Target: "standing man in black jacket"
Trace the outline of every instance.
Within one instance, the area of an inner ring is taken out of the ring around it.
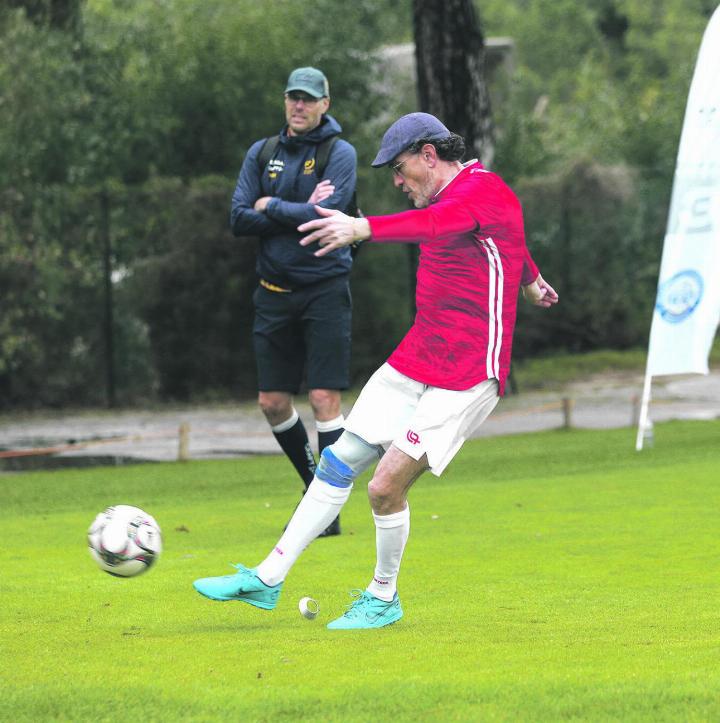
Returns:
[[[320,70],[307,66],[291,72],[285,91],[286,124],[279,135],[253,143],[244,160],[232,200],[231,223],[235,236],[257,236],[260,240],[256,270],[260,281],[254,293],[255,316],[253,334],[258,378],[259,404],[280,445],[307,486],[312,482],[316,465],[305,428],[292,402],[304,379],[316,422],[319,452],[339,438],[345,424],[341,409],[341,390],[348,388],[351,332],[351,303],[349,280],[352,258],[347,247],[319,258],[314,256],[316,248],[299,246],[298,225],[318,217],[313,205],[345,211],[353,199],[356,181],[356,151],[347,141],[337,138],[342,128],[327,112],[330,104],[328,80]],[[340,534],[339,517],[320,536]]]

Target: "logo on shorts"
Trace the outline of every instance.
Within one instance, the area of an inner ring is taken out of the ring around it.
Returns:
[[[414,445],[419,443],[420,439],[419,435],[415,432],[411,430],[408,430],[406,436],[407,440],[412,444]]]
[[[284,551],[280,548],[276,546],[275,548],[275,552],[279,555],[284,555]]]

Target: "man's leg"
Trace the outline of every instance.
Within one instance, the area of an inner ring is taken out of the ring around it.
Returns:
[[[375,573],[368,589],[371,594],[383,600],[390,601],[394,598],[397,590],[397,579],[403,554],[410,530],[410,512],[407,500],[407,493],[410,487],[428,468],[427,457],[424,455],[417,461],[396,447],[391,446],[380,464],[368,486],[368,493],[376,528],[376,539],[377,557]]]
[[[279,444],[301,477],[305,488],[310,484],[314,473],[315,462],[304,426],[293,406],[293,395],[300,389],[305,361],[305,343],[298,309],[300,300],[294,292],[288,293],[274,292],[259,285],[253,296],[255,315],[253,327],[253,339],[259,391],[258,402]]]
[[[317,389],[311,389],[308,395],[315,417],[318,436],[318,450],[320,457],[324,449],[337,441],[344,431],[344,417],[341,411],[341,394],[339,390]],[[328,537],[340,534],[340,521],[338,515],[327,527],[324,531],[320,533],[319,537]]]
[[[341,394],[340,390],[322,389],[311,389],[308,394],[308,398],[313,410],[318,434],[318,445],[319,455],[328,446],[334,443],[341,435],[344,430],[344,417],[341,410]]]
[[[313,481],[297,508],[282,537],[270,554],[258,567],[258,574],[267,584],[274,585],[284,580],[290,569],[301,553],[315,538],[319,536],[338,515],[342,507],[349,497],[354,479],[380,458],[382,449],[368,443],[351,433],[345,432],[337,442],[324,450]]]
[[[341,412],[340,390],[349,386],[350,345],[351,341],[351,299],[348,278],[342,276],[314,285],[306,294],[303,312],[303,330],[306,353],[306,379],[309,399],[314,411],[318,436],[319,455],[343,433],[344,419]],[[340,522],[338,518],[333,520],[319,536],[328,537],[340,534]]]
[[[302,479],[306,490],[310,484],[314,476],[316,465],[315,459],[309,443],[307,432],[304,425],[292,403],[292,395],[285,392],[266,392],[260,391],[258,398],[259,405],[270,425],[274,436]]]
[[[345,614],[327,626],[331,629],[358,629],[382,627],[394,623],[402,617],[402,611],[397,593],[397,581],[402,557],[410,531],[410,514],[407,502],[407,492],[411,486],[428,467],[426,455],[416,460],[392,445],[380,462],[368,487],[368,493],[376,527],[376,542],[377,558],[373,578],[365,591]]]
[[[497,381],[493,379],[482,382],[468,390],[456,391],[427,387],[417,391],[416,403],[412,405],[412,395],[408,397],[408,403],[415,408],[405,421],[398,417],[398,434],[393,436],[394,442],[377,468],[368,490],[376,526],[377,561],[373,580],[344,616],[328,624],[331,629],[352,629],[382,627],[400,619],[402,612],[396,590],[399,570],[410,527],[407,492],[417,478],[431,466],[433,473],[439,476],[462,446],[463,442],[478,428],[498,403]],[[348,420],[348,428],[369,435],[375,432],[369,410],[393,408],[393,404],[384,402],[383,396],[392,398],[395,375],[384,368],[377,373],[377,383],[368,382],[370,393],[358,413],[359,419],[355,419],[356,411],[361,405],[364,389]],[[396,402],[395,407],[400,410],[403,406]]]
[[[206,578],[195,581],[194,586],[199,593],[214,600],[237,600],[267,609],[274,609],[284,580],[290,569],[302,552],[337,515],[350,494],[354,479],[380,457],[383,450],[346,431],[336,443],[324,450],[315,478],[297,508],[283,535],[266,559],[255,569],[238,565],[239,572],[234,575]]]

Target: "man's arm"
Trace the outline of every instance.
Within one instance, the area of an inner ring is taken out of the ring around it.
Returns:
[[[412,210],[384,216],[371,216],[364,218],[354,218],[340,212],[315,207],[320,218],[302,224],[298,229],[301,233],[312,232],[299,242],[305,246],[317,241],[321,247],[314,255],[323,256],[338,248],[372,238],[373,241],[382,241],[406,243],[419,243],[445,234],[450,235],[473,231],[477,228],[477,222],[462,203],[453,202],[441,204],[439,203],[427,208]]]
[[[546,308],[558,303],[559,297],[555,290],[543,279],[537,266],[533,260],[525,240],[523,216],[520,203],[514,193],[497,177],[490,175],[482,178],[487,181],[486,192],[478,216],[479,225],[483,232],[491,235],[494,228],[511,219],[514,227],[516,236],[523,245],[523,266],[521,276],[521,287],[524,298],[534,305]]]
[[[540,272],[531,255],[527,245],[525,245],[524,261],[521,279],[521,285],[525,286],[530,284],[539,276]]]
[[[349,204],[356,187],[356,173],[357,161],[355,149],[348,143],[340,140],[335,143],[323,176],[323,180],[329,180],[334,188],[332,194],[320,200],[317,205],[322,208],[344,210]],[[286,201],[276,197],[268,199],[265,206],[265,214],[271,219],[294,229],[301,224],[319,217],[315,209],[315,199],[311,198],[306,202],[296,202]]]
[[[262,171],[259,167],[258,156],[264,142],[261,140],[252,145],[246,156],[240,171],[235,191],[232,198],[231,213],[231,227],[235,236],[266,236],[278,233],[285,230],[283,226],[272,220],[265,214],[256,210],[254,206],[257,200],[262,196],[261,177]]]
[[[323,179],[316,185],[307,201],[308,204],[315,205],[319,204],[323,201],[331,196],[335,193],[335,187],[329,179]],[[265,196],[258,199],[254,205],[254,210],[261,212],[265,212],[268,204],[273,198],[272,196]]]
[[[301,240],[300,244],[306,246],[317,241],[322,246],[314,255],[323,256],[338,248],[369,239],[372,233],[371,220],[378,218],[387,219],[391,216],[383,217],[355,218],[338,211],[325,209],[318,206],[316,210],[320,218],[301,225],[298,230],[303,233],[312,232]],[[523,296],[532,304],[546,308],[558,303],[559,298],[557,292],[538,273],[536,278],[530,282],[522,285]],[[404,220],[408,223],[421,215],[418,211],[409,211],[402,214],[396,214],[392,217],[414,214],[411,216],[406,216]],[[466,225],[470,222],[464,214],[460,213],[455,218],[456,226]],[[394,236],[399,237],[409,234],[406,229],[401,234],[400,230],[409,226],[398,225]],[[396,238],[400,241],[416,239]],[[528,252],[527,257],[532,262]]]

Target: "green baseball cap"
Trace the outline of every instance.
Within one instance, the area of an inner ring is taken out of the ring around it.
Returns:
[[[329,97],[329,86],[326,76],[319,70],[312,67],[302,67],[293,70],[289,76],[285,92],[298,91],[304,92],[316,98]]]

